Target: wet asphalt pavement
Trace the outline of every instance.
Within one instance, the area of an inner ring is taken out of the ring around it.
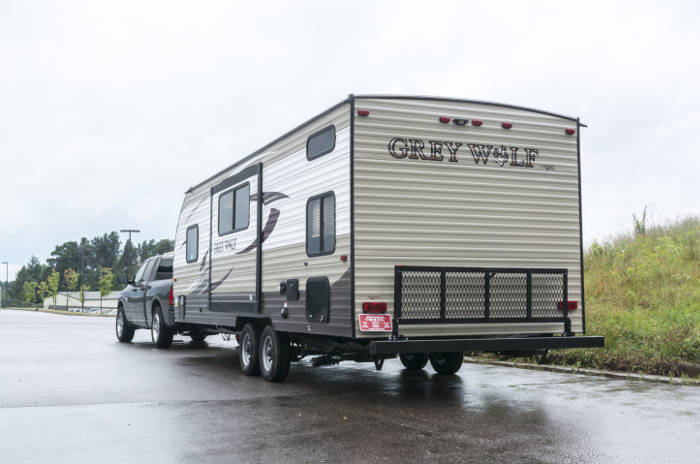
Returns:
[[[437,377],[429,367],[419,373],[407,373],[396,359],[388,361],[380,373],[372,365],[347,362],[331,367],[311,368],[308,363],[294,364],[287,382],[276,385],[240,374],[235,343],[211,335],[204,344],[193,344],[182,338],[166,351],[153,349],[147,331],[138,331],[132,344],[116,343],[112,318],[75,317],[0,309],[0,463],[77,463],[324,462],[553,462],[700,463],[700,387],[668,385],[469,364],[455,376]]]

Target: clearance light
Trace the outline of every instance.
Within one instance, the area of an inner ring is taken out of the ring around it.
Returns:
[[[567,135],[571,135],[575,134],[575,130],[570,128],[566,128],[565,131],[565,132]]]
[[[448,123],[450,122],[450,118],[449,117],[442,116],[438,118],[441,123]]]
[[[502,124],[502,128],[506,129],[510,129],[512,128],[512,124],[507,122],[503,122]]]
[[[472,125],[477,127],[482,125],[483,123],[483,121],[479,120],[472,120]]]
[[[348,255],[344,254],[340,256],[340,260],[343,262],[346,262],[347,260],[347,256]]]
[[[369,110],[359,109],[357,112],[358,115],[364,117],[368,116],[370,114]]]
[[[568,301],[568,311],[575,310],[578,308],[578,302],[576,301]],[[558,309],[561,310],[562,310],[563,306],[563,302],[559,300],[558,305]]]
[[[387,302],[363,302],[363,313],[373,313],[378,314],[385,313],[387,308]]]

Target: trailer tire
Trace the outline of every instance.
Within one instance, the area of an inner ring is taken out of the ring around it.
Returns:
[[[441,375],[448,375],[455,374],[462,366],[464,356],[462,352],[441,352],[439,353],[432,353],[429,355],[430,363],[434,370]]]
[[[173,339],[173,330],[165,323],[160,305],[156,304],[153,309],[151,325],[151,336],[153,344],[158,348],[167,348],[171,346]]]
[[[118,308],[117,315],[115,319],[115,329],[117,338],[119,342],[123,343],[127,343],[131,342],[134,336],[135,329],[132,325],[128,323],[122,306],[120,305]]]
[[[289,373],[291,360],[291,350],[288,333],[275,331],[272,325],[267,325],[263,331],[260,340],[260,352],[259,356],[260,362],[260,370],[263,377],[267,380],[273,382],[280,382],[285,380]]]
[[[241,332],[241,341],[239,347],[239,362],[241,369],[245,375],[250,376],[260,375],[259,356],[259,346],[260,332],[257,326],[251,323],[247,323]]]
[[[406,369],[413,370],[419,370],[424,368],[428,362],[428,355],[424,353],[401,353],[399,356],[402,363]]]

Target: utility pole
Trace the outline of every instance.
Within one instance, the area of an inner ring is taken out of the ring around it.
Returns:
[[[123,229],[119,231],[121,232],[119,233],[128,233],[129,237],[128,241],[130,245],[130,246],[127,251],[128,253],[128,259],[127,280],[131,280],[129,275],[131,268],[131,247],[133,246],[132,239],[132,233],[140,233],[140,230],[132,229]]]
[[[8,295],[9,287],[9,263],[8,261],[4,261],[0,264],[4,264],[6,267],[6,276],[5,289],[5,293],[6,297]],[[2,306],[2,292],[0,292],[0,309]]]

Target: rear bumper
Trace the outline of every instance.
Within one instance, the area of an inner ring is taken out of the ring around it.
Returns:
[[[370,343],[370,354],[375,355],[385,355],[405,353],[456,352],[473,351],[485,351],[489,352],[502,351],[529,351],[545,349],[592,348],[604,346],[604,336],[551,336],[549,337],[530,337],[516,338],[512,337],[496,338],[471,338],[449,339],[405,340],[390,340],[374,341]]]

